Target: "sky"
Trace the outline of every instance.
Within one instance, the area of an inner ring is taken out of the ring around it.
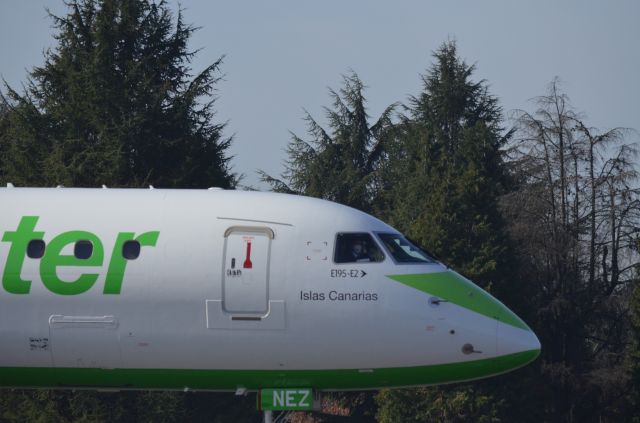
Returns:
[[[266,190],[255,171],[259,168],[276,177],[282,172],[291,132],[305,138],[304,108],[320,123],[326,123],[323,107],[331,104],[327,89],[341,87],[341,77],[354,70],[367,87],[368,113],[374,121],[391,102],[407,102],[408,96],[420,94],[422,86],[420,77],[432,64],[432,53],[446,40],[456,40],[459,54],[468,64],[476,64],[475,80],[485,79],[492,94],[498,97],[507,118],[514,109],[534,110],[531,98],[545,94],[547,85],[557,75],[563,82],[563,89],[589,126],[604,130],[616,127],[640,129],[640,2],[634,0],[596,1],[508,1],[326,0],[313,2],[296,0],[234,1],[182,0],[185,22],[201,28],[192,36],[190,48],[200,50],[191,65],[195,74],[224,55],[223,80],[217,85],[217,122],[228,122],[224,135],[235,137],[231,149],[233,171],[244,175],[243,184]],[[45,8],[61,16],[66,10],[62,0],[2,0],[0,18],[0,75],[13,87],[19,88],[32,68],[42,64],[44,51],[55,45],[54,30]],[[177,11],[180,3],[168,0],[170,7]]]

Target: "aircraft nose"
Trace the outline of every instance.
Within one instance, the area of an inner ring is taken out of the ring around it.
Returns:
[[[469,280],[453,271],[420,274],[392,275],[387,277],[409,286],[473,312],[490,319],[486,321],[492,326],[485,332],[488,336],[484,339],[492,343],[494,333],[496,337],[495,350],[493,343],[490,350],[496,352],[497,362],[501,363],[499,369],[496,373],[510,370],[524,365],[534,360],[539,356],[541,345],[535,333],[529,328],[525,322],[501,302]],[[471,327],[478,328],[478,323],[471,321]]]
[[[498,321],[496,350],[498,355],[507,355],[511,354],[529,352],[535,355],[531,361],[539,355],[541,347],[539,340],[535,334],[531,329],[521,318],[499,301],[495,300],[499,305],[496,315]]]
[[[516,368],[524,365],[536,359],[540,355],[541,345],[539,339],[533,331],[525,324],[521,326],[517,327],[499,320],[497,327],[497,342],[496,347],[498,356],[508,356],[512,357],[512,368]]]

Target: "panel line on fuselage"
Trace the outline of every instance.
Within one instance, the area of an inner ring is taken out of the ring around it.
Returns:
[[[236,218],[228,217],[217,217],[217,219],[222,220],[242,221],[246,222],[250,222],[268,224],[273,224],[287,226],[293,227],[295,225],[287,223],[270,221],[251,219]]]

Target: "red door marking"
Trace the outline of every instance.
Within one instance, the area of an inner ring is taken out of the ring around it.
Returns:
[[[247,269],[251,269],[252,267],[252,263],[250,258],[251,254],[251,243],[249,240],[247,243],[246,256],[246,258],[243,264],[243,268]]]

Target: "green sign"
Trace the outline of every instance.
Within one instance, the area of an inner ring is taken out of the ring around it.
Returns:
[[[301,389],[290,389],[265,389],[261,390],[258,399],[258,408],[261,410],[311,410],[313,407],[313,399],[312,390],[307,388]]]

